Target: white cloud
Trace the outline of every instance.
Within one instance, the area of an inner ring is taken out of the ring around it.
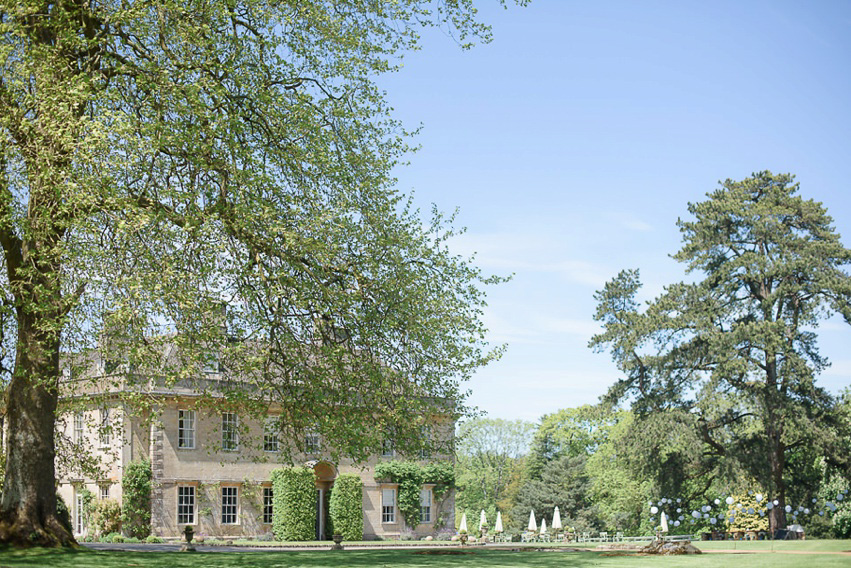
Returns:
[[[549,334],[554,333],[578,336],[584,339],[589,339],[594,335],[602,331],[601,326],[596,322],[590,319],[564,318],[560,318],[549,316],[540,316],[534,319],[537,327],[544,332]]]
[[[478,266],[499,272],[520,274],[532,272],[554,274],[566,281],[599,288],[611,277],[611,270],[603,265],[569,257],[569,253],[566,249],[566,237],[559,235],[543,235],[536,233],[506,232],[462,235],[452,241],[451,247],[454,252],[463,256],[475,256],[475,262]]]
[[[612,222],[623,228],[631,231],[648,232],[653,230],[653,226],[640,219],[631,213],[617,212],[609,212],[606,216],[610,218]]]

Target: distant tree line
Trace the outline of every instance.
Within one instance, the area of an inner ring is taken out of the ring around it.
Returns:
[[[492,528],[497,511],[501,511],[505,532],[519,533],[526,529],[531,510],[551,526],[554,508],[558,506],[563,526],[579,532],[620,531],[627,535],[652,535],[661,518],[651,510],[663,499],[674,503],[668,507],[671,534],[695,534],[703,531],[758,528],[768,530],[768,511],[764,505],[773,496],[744,470],[732,468],[724,476],[702,470],[703,442],[680,413],[674,411],[643,418],[628,410],[607,410],[597,405],[563,409],[544,416],[536,423],[480,417],[461,425],[456,468],[457,489],[456,522],[466,513],[471,530],[477,529],[480,510],[485,510]],[[796,514],[788,522],[802,525],[810,537],[851,538],[851,493],[844,493],[851,485],[844,473],[829,465],[831,460],[811,447],[801,447],[790,453],[786,470],[787,502]],[[851,388],[841,398],[838,410],[847,422],[851,416]],[[736,511],[733,523],[729,521],[731,507],[724,503],[725,496],[745,504],[745,511]],[[710,518],[703,518],[705,506],[714,507]],[[745,514],[748,506],[757,509],[753,515]],[[698,520],[693,517],[695,510],[702,515]],[[758,504],[753,496],[763,497]],[[725,515],[722,522],[716,513]]]

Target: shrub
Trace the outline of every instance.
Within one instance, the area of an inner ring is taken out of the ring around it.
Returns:
[[[124,540],[124,542],[129,543],[139,543],[142,541],[141,540],[135,537],[126,537]]]
[[[123,535],[116,533],[112,533],[111,536],[110,542],[115,543],[121,543],[125,542]]]
[[[124,538],[118,533],[109,533],[100,535],[97,539],[98,542],[103,542],[105,543],[116,542],[114,539],[116,537]]]
[[[400,531],[400,535],[399,539],[402,541],[411,541],[416,540],[416,536],[415,531],[411,528],[405,525]]]
[[[147,543],[156,544],[163,543],[164,541],[163,539],[154,535],[149,535],[143,540]]]
[[[99,534],[117,533],[121,531],[122,519],[121,506],[117,501],[110,499],[97,501],[92,504],[90,511],[90,517],[91,527]]]
[[[442,529],[433,536],[436,541],[451,541],[453,536],[455,536],[455,531],[451,529]]]
[[[333,534],[341,534],[346,541],[358,541],[363,540],[363,484],[360,477],[355,474],[341,474],[335,481],[331,494],[329,508],[329,515]]]
[[[123,512],[122,517],[124,532],[130,536],[143,539],[150,535],[151,509],[151,484],[152,474],[150,461],[144,460],[127,464],[122,480],[123,504]]]
[[[273,471],[271,475],[273,490],[273,518],[272,529],[277,539],[284,541],[298,541],[311,540],[315,539],[316,492],[314,471],[306,467],[285,467]]]

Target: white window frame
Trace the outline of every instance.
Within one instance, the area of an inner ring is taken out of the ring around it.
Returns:
[[[265,452],[275,453],[279,451],[279,441],[278,436],[279,420],[279,416],[270,416],[266,418],[264,425],[264,431],[263,448]]]
[[[422,426],[420,431],[422,439],[427,446],[431,444],[431,429],[427,426]],[[419,450],[419,458],[423,460],[432,458],[430,449],[428,447],[424,447]]]
[[[196,417],[195,411],[190,409],[178,409],[178,449],[195,449]]]
[[[104,482],[99,484],[99,500],[105,500],[110,498],[110,488],[111,484],[108,482]]]
[[[305,431],[304,439],[304,452],[307,454],[318,454],[321,450],[321,439],[319,433],[312,429]]]
[[[178,485],[177,490],[177,524],[186,525],[196,525],[196,519],[197,489],[195,485]]]
[[[220,496],[221,512],[220,520],[222,525],[239,525],[239,486],[233,485],[221,486]]]
[[[262,520],[263,524],[273,524],[274,502],[273,503],[274,494],[273,487],[269,486],[263,486],[263,503]]]
[[[431,523],[433,520],[432,510],[433,504],[433,500],[432,489],[429,487],[423,487],[420,492],[420,523]]]
[[[85,417],[83,412],[76,412],[74,415],[74,432],[73,434],[75,443],[83,443],[85,434]]]
[[[219,352],[208,352],[204,354],[202,368],[203,374],[217,374],[221,372],[220,357]]]
[[[222,415],[222,442],[221,449],[224,451],[239,451],[239,434],[238,430],[239,426],[239,419],[237,413],[224,412]]]
[[[100,425],[98,435],[99,433],[99,446],[102,448],[109,448],[112,442],[110,420],[111,422],[110,413],[110,407],[106,406],[100,408]]]
[[[382,444],[382,457],[386,457],[391,458],[396,456],[395,440],[391,438],[385,438]]]
[[[383,487],[381,491],[381,520],[382,524],[396,524],[396,501],[397,489],[394,487]]]
[[[76,488],[74,498],[75,498],[74,509],[74,533],[80,535],[84,534],[86,528],[85,524],[84,507],[84,496],[81,488]]]

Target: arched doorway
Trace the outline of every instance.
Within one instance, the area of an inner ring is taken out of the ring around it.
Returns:
[[[325,461],[311,461],[306,464],[314,470],[317,495],[316,504],[316,540],[326,540],[326,529],[328,522],[328,506],[330,497],[330,493],[338,473],[336,468],[332,463]]]

